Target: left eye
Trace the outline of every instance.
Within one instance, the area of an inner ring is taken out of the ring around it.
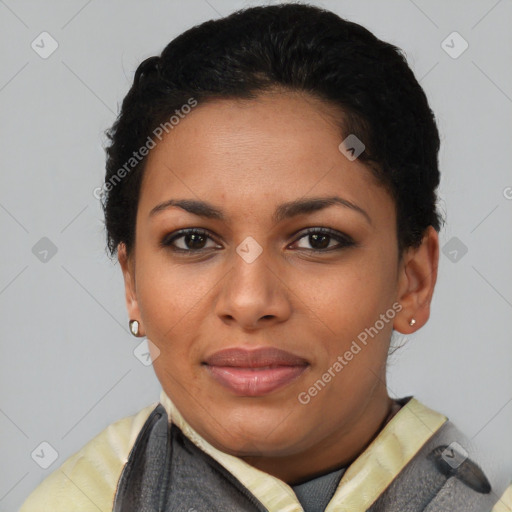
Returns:
[[[297,248],[315,252],[325,252],[329,250],[338,250],[355,244],[353,240],[348,236],[327,228],[312,228],[303,234],[295,243],[305,240],[306,244],[309,244],[312,248],[301,246]],[[337,242],[332,246],[332,242]]]

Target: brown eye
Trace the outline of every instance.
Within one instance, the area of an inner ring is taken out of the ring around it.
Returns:
[[[299,245],[297,248],[314,252],[324,252],[341,249],[354,245],[356,244],[349,236],[335,231],[328,228],[311,228],[304,233],[295,243],[301,242],[306,245]],[[307,247],[308,243],[310,247]]]
[[[218,245],[205,231],[197,229],[189,229],[185,230],[182,230],[169,236],[164,237],[161,243],[162,247],[167,247],[177,252],[190,252],[190,253],[207,249],[214,249],[218,247]],[[213,244],[207,245],[209,239]]]

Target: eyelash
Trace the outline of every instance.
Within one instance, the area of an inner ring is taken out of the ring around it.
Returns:
[[[305,230],[292,244],[308,236],[314,234],[321,234],[326,235],[340,243],[337,247],[333,247],[324,249],[298,249],[312,253],[324,253],[336,250],[341,250],[356,245],[355,241],[349,236],[328,228],[318,227],[313,227]],[[187,228],[179,231],[170,235],[166,235],[160,243],[161,247],[166,248],[178,253],[190,255],[197,254],[203,251],[211,250],[213,248],[193,249],[188,250],[175,247],[173,243],[184,236],[194,234],[203,236],[215,241],[205,230],[197,228]]]

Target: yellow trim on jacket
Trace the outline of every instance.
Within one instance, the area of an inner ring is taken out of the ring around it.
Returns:
[[[494,507],[491,512],[512,512],[512,483],[511,483]]]

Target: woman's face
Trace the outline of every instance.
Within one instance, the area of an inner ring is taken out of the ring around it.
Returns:
[[[218,449],[255,461],[273,457],[284,459],[329,446],[352,446],[362,435],[367,443],[386,414],[389,404],[385,383],[385,365],[392,328],[400,314],[398,300],[407,285],[400,275],[394,202],[359,160],[349,160],[340,150],[341,134],[327,113],[330,107],[304,95],[278,93],[262,95],[256,100],[221,100],[197,106],[150,152],[141,189],[134,251],[124,267],[130,317],[139,319],[147,337],[160,351],[153,364],[161,385],[190,425]],[[200,229],[200,235],[178,235],[179,230]],[[311,199],[339,198],[322,206]],[[186,201],[182,207],[164,204],[169,201]]]

